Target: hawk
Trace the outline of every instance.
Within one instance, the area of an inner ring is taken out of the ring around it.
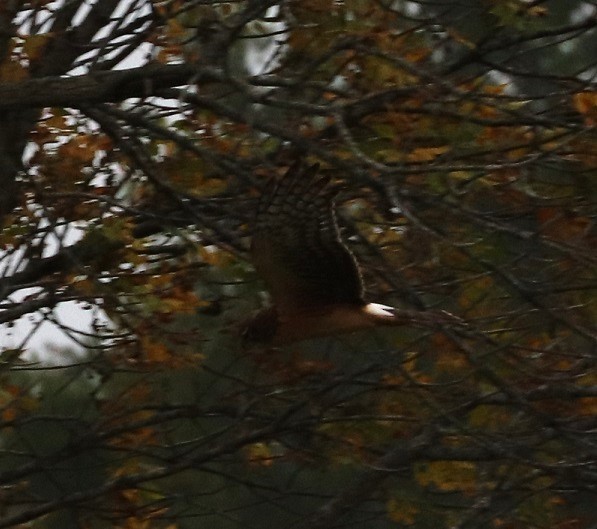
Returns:
[[[318,174],[318,164],[303,168],[300,163],[294,163],[281,179],[272,183],[262,195],[258,205],[252,239],[251,252],[253,264],[266,283],[272,298],[272,305],[253,316],[244,326],[242,333],[246,341],[282,345],[315,337],[340,334],[378,326],[411,324],[435,326],[453,318],[447,313],[408,311],[365,301],[362,277],[355,257],[341,240],[335,214],[334,200],[337,190],[330,185],[329,177]]]

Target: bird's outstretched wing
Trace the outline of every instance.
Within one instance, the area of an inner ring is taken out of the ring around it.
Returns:
[[[318,164],[303,168],[296,162],[280,180],[274,181],[261,197],[254,228],[251,251],[254,265],[267,284],[277,310],[282,317],[319,309],[339,304],[364,304],[362,281],[354,256],[341,241],[335,216],[333,199],[336,193],[329,185],[329,177],[318,175]]]

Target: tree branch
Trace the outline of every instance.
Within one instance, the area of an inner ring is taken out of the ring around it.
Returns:
[[[0,109],[33,108],[56,106],[77,107],[85,104],[118,101],[132,97],[145,97],[150,96],[163,89],[199,81],[221,81],[226,77],[219,69],[208,67],[198,67],[187,64],[148,64],[141,67],[124,70],[101,72],[93,72],[73,77],[44,77],[11,84],[0,84]]]

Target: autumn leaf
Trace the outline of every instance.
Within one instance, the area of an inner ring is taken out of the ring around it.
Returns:
[[[410,152],[407,157],[408,161],[413,162],[427,162],[431,161],[450,150],[450,146],[440,146],[438,147],[425,147],[417,148]]]
[[[269,467],[273,465],[273,453],[270,447],[266,443],[260,442],[251,444],[245,447],[244,450],[248,461],[250,465]]]
[[[477,468],[474,463],[462,461],[435,461],[417,465],[416,473],[416,479],[423,487],[432,487],[445,492],[457,491],[470,492],[474,492],[477,488]]]
[[[405,499],[393,497],[386,504],[386,508],[388,516],[391,520],[397,523],[408,526],[414,525],[416,522],[417,516],[420,512],[420,508],[413,503]]]
[[[585,117],[585,121],[588,126],[594,126],[597,122],[597,92],[581,92],[574,95],[573,100],[576,110]]]

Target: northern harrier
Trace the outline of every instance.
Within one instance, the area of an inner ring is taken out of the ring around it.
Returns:
[[[335,216],[333,200],[337,192],[329,184],[329,177],[318,175],[318,164],[303,169],[298,163],[290,168],[284,176],[263,193],[258,206],[251,247],[252,260],[256,269],[268,286],[273,304],[250,319],[243,330],[243,337],[249,341],[281,345],[314,337],[332,335],[385,325],[411,324],[436,327],[440,323],[457,319],[446,313],[410,311],[365,301],[361,275],[354,256],[341,240]]]

